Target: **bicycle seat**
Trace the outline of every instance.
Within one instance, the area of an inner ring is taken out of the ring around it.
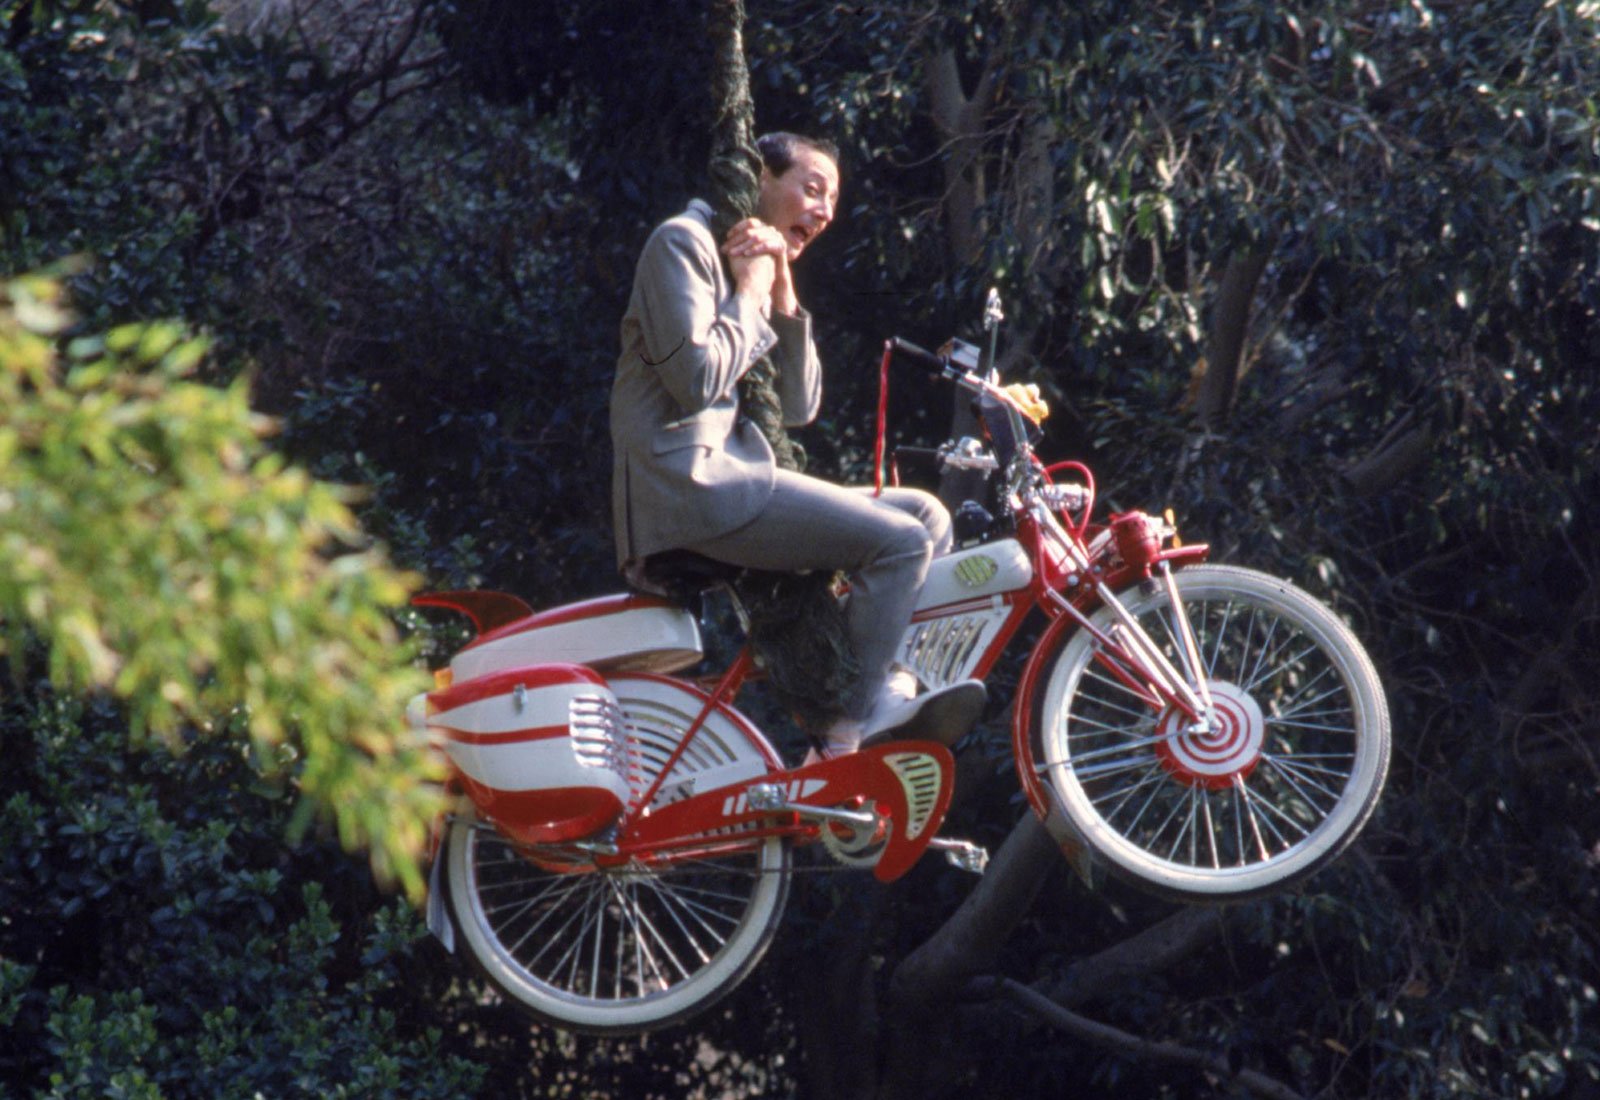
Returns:
[[[628,570],[628,580],[634,587],[668,596],[681,602],[688,602],[705,590],[719,584],[731,582],[744,572],[743,567],[719,561],[687,549],[673,549],[649,555]]]

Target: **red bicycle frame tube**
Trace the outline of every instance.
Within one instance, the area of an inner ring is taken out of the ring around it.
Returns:
[[[875,431],[874,456],[875,485],[874,496],[881,496],[884,486],[884,456],[886,439],[889,380],[889,369],[892,351],[892,343],[886,340],[880,365],[879,378],[879,392]]]

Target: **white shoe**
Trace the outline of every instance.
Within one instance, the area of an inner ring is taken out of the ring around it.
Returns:
[[[897,665],[890,673],[866,721],[841,717],[834,719],[821,734],[822,750],[810,748],[801,766],[852,753],[864,744],[900,739],[927,739],[949,746],[970,730],[981,715],[986,699],[986,690],[981,682],[974,680],[963,681],[917,696],[919,681],[909,669]]]
[[[814,746],[808,750],[801,766],[808,766],[829,759],[854,753],[862,740],[864,732],[863,723],[859,720],[840,717],[831,721],[821,734],[821,752]]]
[[[808,766],[824,759],[854,753],[863,737],[863,722],[841,716],[834,719],[822,732],[821,739],[825,748],[820,754],[814,746],[808,752],[801,765]],[[893,705],[911,700],[918,692],[920,685],[914,673],[900,665],[894,665],[889,673],[874,704],[874,712]]]
[[[860,744],[873,744],[896,739],[927,739],[949,746],[969,731],[981,715],[986,699],[986,690],[980,681],[966,680],[909,699],[882,697],[867,719],[860,740]]]
[[[910,700],[916,696],[920,688],[920,684],[915,674],[903,666],[896,665],[890,671],[874,707],[882,707],[893,702]]]

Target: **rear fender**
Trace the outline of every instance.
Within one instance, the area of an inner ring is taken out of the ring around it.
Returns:
[[[597,672],[579,665],[550,664],[507,670],[450,686],[427,696],[427,725],[452,763],[455,777],[480,814],[512,838],[527,843],[554,843],[586,836],[617,821],[628,800],[625,772],[626,744],[623,716],[614,694]]]
[[[417,594],[411,601],[414,606],[442,608],[456,611],[466,616],[472,623],[477,635],[487,633],[509,623],[533,614],[533,609],[524,601],[514,595],[490,590],[453,590]]]

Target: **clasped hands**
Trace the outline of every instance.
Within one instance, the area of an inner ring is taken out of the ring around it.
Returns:
[[[737,223],[728,232],[721,250],[728,258],[736,291],[763,304],[769,301],[778,312],[792,315],[798,310],[798,305],[790,277],[787,242],[778,229],[752,216]]]

